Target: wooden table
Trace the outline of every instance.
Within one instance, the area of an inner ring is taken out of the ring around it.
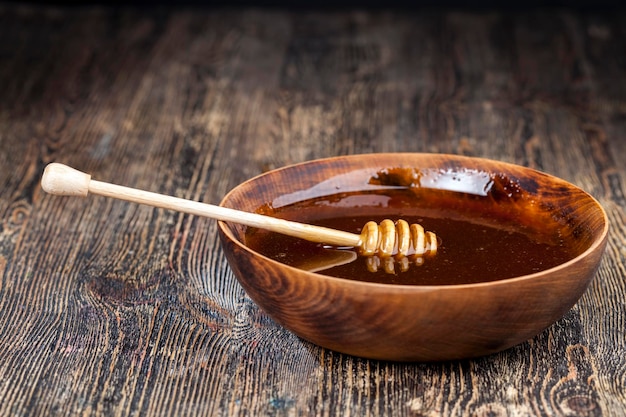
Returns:
[[[290,11],[278,9],[179,8],[113,9],[83,6],[74,8],[0,5],[0,416],[112,415],[432,416],[626,416],[626,198],[626,13],[579,13],[573,10],[500,12],[496,11],[396,10]],[[552,327],[521,345],[490,357],[443,363],[388,363],[347,356],[307,343],[277,325],[248,298],[230,271],[216,239],[216,222],[95,197],[85,199],[45,195],[38,184],[45,164],[61,161],[92,173],[96,178],[215,204],[235,185],[266,170],[296,162],[335,155],[391,151],[457,153],[507,161],[536,168],[573,182],[600,199],[612,224],[607,252],[594,282],[576,306]]]

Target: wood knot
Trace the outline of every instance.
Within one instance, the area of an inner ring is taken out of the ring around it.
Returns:
[[[148,304],[152,304],[164,301],[176,293],[176,285],[169,270],[162,269],[146,277],[137,276],[130,272],[113,271],[104,273],[95,273],[88,278],[87,285],[89,292],[96,298],[115,305],[126,306],[132,306]]]

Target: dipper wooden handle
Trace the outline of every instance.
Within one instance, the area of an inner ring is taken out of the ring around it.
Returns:
[[[59,163],[51,163],[45,168],[41,183],[43,189],[50,194],[68,196],[79,196],[86,197],[89,193],[155,207],[167,209],[210,218],[242,224],[296,237],[315,242],[339,246],[360,246],[360,235],[350,233],[333,229],[305,224],[253,213],[240,211],[228,208],[184,199],[127,187],[109,183],[92,180],[90,175]]]

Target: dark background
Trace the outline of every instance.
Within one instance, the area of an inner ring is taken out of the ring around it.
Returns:
[[[364,0],[303,0],[297,1],[275,0],[186,0],[182,1],[164,0],[141,0],[85,1],[77,1],[68,0],[50,2],[42,1],[20,2],[18,4],[35,4],[80,7],[90,5],[96,5],[120,7],[126,6],[133,7],[218,7],[222,8],[245,7],[267,7],[297,10],[302,9],[344,9],[348,8],[387,9],[454,8],[480,10],[478,9],[517,10],[544,8],[568,8],[583,11],[595,11],[624,9],[624,2],[617,0],[600,0],[596,1],[588,0],[558,0],[542,1],[538,0],[516,1],[478,0],[474,1],[454,0],[427,0],[413,1],[391,0],[384,1]]]

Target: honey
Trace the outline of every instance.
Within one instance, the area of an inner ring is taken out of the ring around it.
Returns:
[[[557,228],[538,226],[532,227],[522,222],[511,221],[506,212],[498,216],[498,210],[491,205],[489,210],[470,212],[454,207],[439,207],[424,194],[417,199],[414,192],[404,189],[370,193],[346,193],[303,201],[278,208],[264,207],[258,211],[275,216],[352,232],[359,233],[364,224],[371,220],[379,222],[386,218],[403,219],[411,223],[419,223],[427,230],[433,231],[441,241],[436,256],[409,260],[411,264],[404,272],[398,267],[393,275],[381,269],[373,273],[367,264],[373,260],[360,256],[346,256],[347,262],[334,262],[338,251],[356,252],[356,248],[335,248],[254,228],[246,228],[245,242],[250,248],[274,260],[297,267],[311,264],[312,259],[318,266],[318,273],[341,278],[381,283],[409,285],[453,285],[495,281],[539,272],[559,265],[575,257],[578,253],[563,238]],[[480,207],[478,197],[473,197],[473,207]],[[550,235],[546,230],[553,230]]]

